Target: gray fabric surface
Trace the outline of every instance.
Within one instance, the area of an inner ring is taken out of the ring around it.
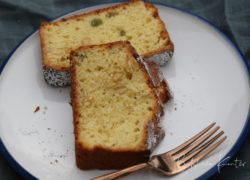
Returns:
[[[48,21],[58,16],[76,9],[106,2],[114,2],[110,0],[99,1],[95,0],[94,1],[72,0],[73,1],[65,0],[0,0],[0,40],[1,44],[0,53],[0,66],[17,44],[22,40],[30,33],[39,28],[40,23],[44,21]],[[149,2],[155,2],[170,5],[184,9],[194,13],[206,19],[214,24],[228,35],[239,47],[250,65],[250,1],[244,0],[235,1],[231,0],[214,0],[210,1],[202,0],[155,0]],[[230,162],[234,163],[236,159],[246,162],[246,166],[238,168],[232,165],[228,165],[223,168],[221,172],[214,175],[210,179],[250,179],[250,134],[236,155]],[[23,179],[8,164],[1,154],[0,157],[0,179]]]

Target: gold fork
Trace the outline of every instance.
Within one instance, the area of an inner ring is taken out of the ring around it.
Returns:
[[[225,133],[222,131],[209,140],[208,140],[220,127],[218,126],[213,129],[209,131],[216,123],[215,122],[209,125],[209,126],[193,137],[179,146],[165,153],[153,156],[149,162],[135,165],[122,170],[121,170],[108,174],[92,179],[93,180],[109,180],[120,179],[133,174],[141,170],[144,170],[150,168],[157,170],[169,176],[177,174],[191,167],[197,163],[205,157],[222,143],[226,139],[226,135],[209,148],[209,146],[219,138],[219,137]]]

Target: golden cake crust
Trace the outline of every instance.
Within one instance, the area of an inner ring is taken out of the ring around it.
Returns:
[[[111,43],[99,45],[93,45],[81,47],[71,53],[71,76],[72,82],[71,97],[71,101],[73,109],[74,123],[75,143],[76,163],[79,168],[84,170],[89,169],[117,169],[127,167],[139,163],[148,161],[151,152],[154,147],[162,140],[165,135],[163,129],[159,126],[160,118],[163,114],[162,103],[165,103],[171,98],[167,84],[164,78],[159,77],[159,70],[157,66],[153,63],[149,63],[148,67],[140,57],[136,52],[134,48],[127,42],[118,41]],[[79,122],[80,115],[79,110],[76,105],[76,98],[78,97],[76,89],[77,85],[77,78],[75,73],[76,63],[74,55],[76,51],[86,48],[94,48],[97,46],[105,46],[105,48],[113,48],[111,47],[118,44],[120,44],[129,49],[137,61],[142,71],[144,72],[144,76],[148,85],[151,89],[151,92],[157,101],[156,105],[153,110],[152,116],[147,118],[148,119],[144,126],[144,130],[146,133],[143,139],[144,144],[141,144],[140,148],[133,150],[126,148],[122,148],[115,150],[107,148],[100,146],[100,145],[92,149],[85,146],[79,139],[79,135],[80,131]]]

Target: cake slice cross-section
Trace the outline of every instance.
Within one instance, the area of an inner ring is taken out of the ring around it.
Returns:
[[[69,56],[71,51],[81,46],[95,45],[119,41],[129,41],[140,55],[150,61],[154,61],[160,65],[164,65],[171,58],[174,51],[174,46],[163,22],[160,18],[157,8],[152,4],[141,1],[132,1],[115,5],[85,13],[68,17],[52,22],[45,22],[41,24],[40,31],[40,36],[43,61],[43,69],[44,77],[47,83],[53,86],[63,86],[70,85],[70,61]]]
[[[166,103],[170,97],[167,84],[161,73],[156,65],[152,63],[147,63],[144,59],[139,56],[129,42],[118,41],[116,42],[99,45],[83,46],[71,52],[71,78],[72,82],[71,97],[71,101],[73,109],[75,141],[76,161],[77,166],[81,169],[117,169],[122,168],[148,160],[151,152],[164,137],[164,131],[160,125],[160,119],[163,114],[163,109],[162,104]]]

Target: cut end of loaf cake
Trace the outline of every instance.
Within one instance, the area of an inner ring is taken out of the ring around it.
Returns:
[[[124,41],[129,41],[140,55],[146,58],[155,57],[150,59],[151,60],[155,59],[161,65],[165,64],[167,60],[172,57],[168,55],[173,53],[174,47],[170,39],[167,31],[163,22],[160,18],[156,7],[151,4],[140,1],[132,1],[126,3],[120,4],[106,8],[79,15],[76,15],[68,18],[64,18],[58,21],[49,23],[47,22],[41,24],[40,35],[43,59],[43,66],[47,74],[52,70],[69,72],[70,66],[70,60],[69,56],[71,51],[81,46],[95,45],[113,42],[121,40]],[[55,79],[59,76],[55,74],[51,74],[50,78]],[[51,81],[47,80],[48,83],[52,82],[52,85],[58,85]],[[153,56],[157,54],[159,56]],[[49,76],[47,75],[45,79]]]
[[[73,108],[76,145],[76,159],[78,167],[82,169],[113,169],[120,168],[148,160],[151,151],[159,142],[164,137],[164,133],[159,124],[159,119],[162,114],[162,108],[161,103],[166,102],[169,97],[167,86],[165,80],[155,77],[159,75],[156,69],[150,68],[144,60],[136,53],[134,48],[127,42],[123,42],[119,42],[81,47],[71,53],[72,104]]]

